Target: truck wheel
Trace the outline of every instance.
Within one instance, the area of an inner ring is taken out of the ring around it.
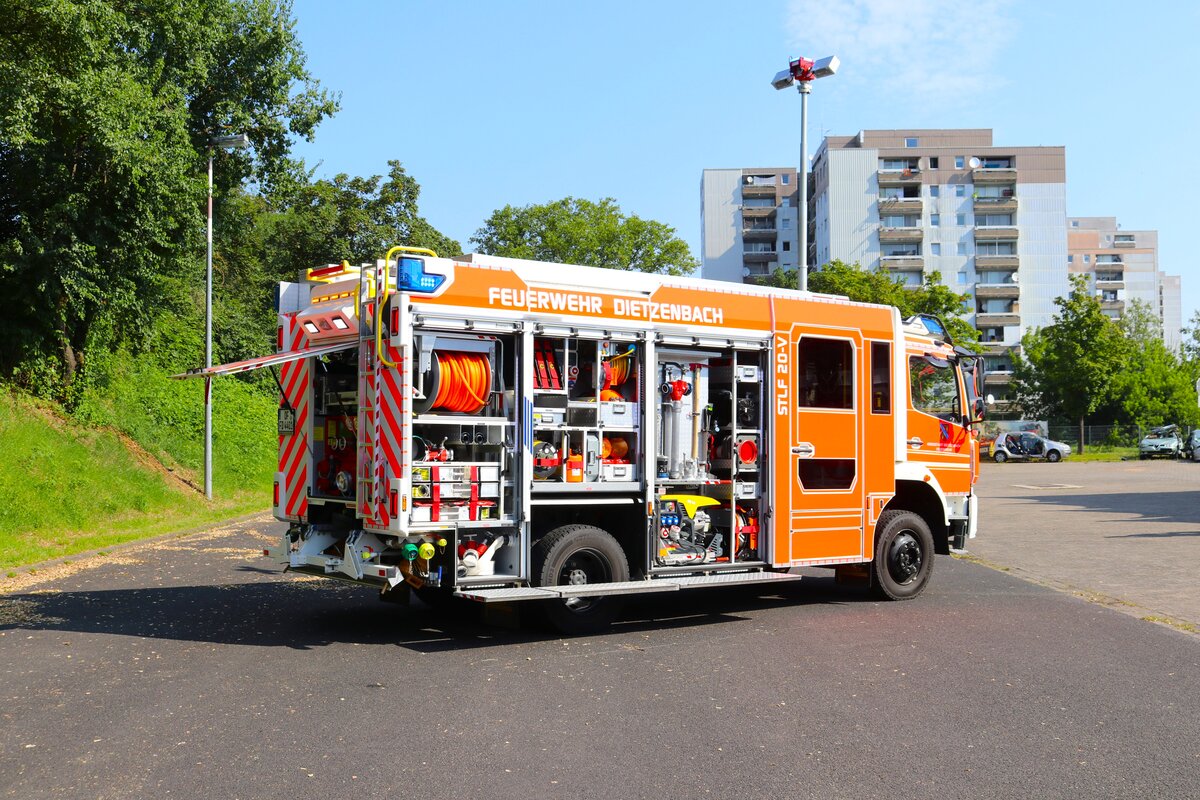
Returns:
[[[629,581],[629,570],[626,556],[620,545],[610,534],[594,526],[575,524],[561,527],[544,536],[533,548],[534,575],[541,587]],[[620,609],[619,597],[578,597],[543,602],[542,609],[549,623],[561,632],[569,635],[594,633],[606,629],[614,620]]]
[[[1046,458],[1048,462],[1055,463],[1060,461],[1062,457],[1060,451],[1052,449],[1047,452]]]
[[[921,517],[909,511],[893,510],[882,513],[877,523],[875,548],[871,571],[873,593],[881,599],[898,600],[912,599],[921,593],[927,585],[933,569],[934,543],[929,527]]]
[[[993,460],[997,463],[1004,463],[1007,459],[1007,454],[1001,451],[997,451],[993,456]]]

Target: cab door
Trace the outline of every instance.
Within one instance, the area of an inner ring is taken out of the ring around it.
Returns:
[[[786,563],[795,564],[859,560],[863,554],[864,481],[861,472],[863,449],[861,416],[863,409],[862,365],[864,354],[861,330],[799,323],[792,325],[788,345],[793,368],[790,374],[788,423],[777,426],[777,454],[786,457],[786,473],[777,484],[782,493],[786,479],[787,494],[779,514],[788,520]]]
[[[953,364],[935,355],[909,350],[908,357],[910,391],[908,421],[907,457],[910,462],[922,462],[927,466],[943,491],[948,494],[965,494],[971,492],[974,462],[970,433],[963,423],[966,411],[959,379]]]

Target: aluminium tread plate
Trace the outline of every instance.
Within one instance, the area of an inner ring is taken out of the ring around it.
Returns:
[[[544,599],[553,599],[559,596],[557,592],[545,589],[526,587],[504,587],[500,588],[480,589],[467,589],[457,592],[457,596],[474,601],[487,603],[492,602],[504,602],[521,600]]]
[[[631,594],[670,591],[677,591],[681,586],[674,580],[637,580],[631,581],[591,584],[566,585],[551,587],[554,592],[563,597],[577,597],[599,595]]]
[[[679,577],[672,577],[672,581],[680,584],[681,588],[700,588],[712,586],[718,586],[763,583],[775,583],[797,581],[803,576],[783,573],[763,572],[725,572],[706,575]]]

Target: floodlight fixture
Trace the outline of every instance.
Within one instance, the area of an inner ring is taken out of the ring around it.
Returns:
[[[807,143],[807,102],[813,80],[834,75],[840,67],[840,61],[835,55],[817,59],[795,57],[789,63],[788,68],[777,73],[772,80],[773,87],[779,91],[795,85],[801,96],[802,103],[801,114],[801,173],[799,183],[800,197],[799,201],[800,261],[798,268],[798,287],[802,290],[807,290],[808,246],[808,166]]]

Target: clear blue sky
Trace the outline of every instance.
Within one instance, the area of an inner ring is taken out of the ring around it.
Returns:
[[[809,110],[810,155],[824,134],[851,135],[864,128],[993,128],[997,146],[1066,145],[1069,216],[1116,216],[1124,229],[1160,231],[1160,269],[1183,276],[1183,319],[1200,307],[1199,241],[1191,239],[1200,213],[1200,98],[1195,57],[1200,39],[1200,3],[913,0],[825,0],[818,5],[784,0],[567,3],[533,2],[413,2],[297,0],[294,9],[312,73],[342,96],[342,110],[298,150],[319,176],[384,174],[388,159],[399,159],[422,186],[421,212],[433,225],[464,244],[496,208],[560,199],[614,197],[627,212],[671,224],[699,256],[701,171],[707,167],[798,166],[800,101],[794,91],[777,92],[768,81],[795,54],[840,56],[840,74],[816,83]]]

